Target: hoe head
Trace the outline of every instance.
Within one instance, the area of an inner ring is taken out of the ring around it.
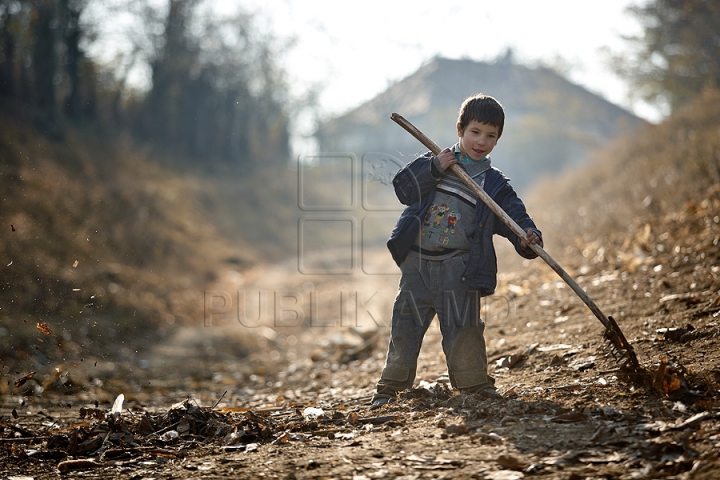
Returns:
[[[604,334],[604,338],[610,345],[610,353],[618,362],[622,362],[622,367],[628,370],[636,371],[640,369],[640,365],[634,350],[625,337],[620,328],[612,316],[607,316],[608,322],[606,330]]]

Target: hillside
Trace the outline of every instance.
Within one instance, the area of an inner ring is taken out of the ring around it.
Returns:
[[[718,134],[720,95],[716,90],[707,90],[698,100],[661,124],[639,130],[636,134],[622,137],[595,154],[591,164],[569,171],[562,177],[541,183],[531,194],[531,202],[535,203],[538,219],[553,231],[564,232],[551,241],[556,248],[567,248],[573,257],[578,253],[578,246],[597,251],[603,247],[608,253],[598,258],[600,263],[606,262],[614,256],[608,248],[626,250],[631,247],[633,235],[645,238],[636,250],[643,255],[658,253],[657,245],[673,238],[681,242],[683,235],[700,230],[709,235],[717,219],[710,216],[709,222],[689,220],[702,211],[709,215],[715,207],[713,202],[720,182],[720,151]],[[672,224],[679,226],[687,222],[679,231]]]
[[[552,176],[567,167],[587,161],[592,151],[614,137],[635,130],[646,123],[642,119],[571,82],[548,68],[532,68],[514,63],[510,57],[493,63],[435,58],[411,75],[397,82],[373,99],[341,116],[327,121],[318,128],[317,135],[322,152],[351,152],[361,157],[373,152],[380,152],[403,163],[407,161],[403,156],[412,156],[423,148],[389,119],[390,112],[397,112],[409,120],[441,146],[450,146],[458,140],[454,129],[458,108],[466,97],[478,93],[493,95],[505,107],[507,118],[503,136],[493,154],[493,162],[509,175],[518,190],[525,191],[540,176]]]
[[[498,401],[450,391],[437,328],[434,324],[422,348],[416,386],[380,410],[369,410],[368,401],[381,370],[387,341],[388,313],[398,276],[368,274],[356,269],[352,275],[303,274],[292,261],[239,269],[226,264],[216,271],[210,288],[231,291],[241,288],[256,293],[280,293],[280,316],[267,316],[266,323],[238,324],[230,315],[208,328],[186,328],[147,351],[145,368],[102,373],[99,364],[68,363],[64,377],[88,380],[41,391],[37,385],[52,385],[53,376],[28,377],[26,360],[15,373],[6,370],[0,427],[3,467],[8,474],[53,478],[59,469],[117,478],[172,477],[388,478],[412,475],[416,478],[661,478],[712,479],[717,475],[720,390],[720,333],[718,280],[720,260],[720,92],[708,91],[697,102],[667,121],[618,140],[593,162],[536,189],[525,201],[547,238],[547,251],[560,260],[605,313],[614,315],[639,357],[640,372],[627,372],[607,353],[600,323],[540,260],[505,265],[496,295],[485,300],[484,313],[490,369],[504,398]],[[235,340],[256,332],[248,357],[241,358]],[[119,393],[124,394],[124,409],[114,415],[109,412]],[[387,251],[367,255],[380,264],[388,261]],[[331,263],[336,252],[326,250],[322,258]]]
[[[237,226],[224,225],[226,211],[215,206],[225,201],[224,193],[242,190],[244,180],[236,176],[232,188],[213,183],[212,177],[191,171],[179,171],[135,148],[127,141],[88,129],[65,128],[62,138],[49,138],[36,132],[31,121],[7,109],[0,117],[0,222],[3,231],[0,246],[0,345],[2,363],[13,368],[20,363],[35,370],[49,368],[61,361],[75,361],[94,354],[109,359],[127,357],[181,325],[201,325],[203,316],[203,291],[219,266],[229,262],[240,267],[254,264],[261,249],[249,247],[252,237],[237,236]],[[42,323],[53,334],[47,339],[40,332]]]

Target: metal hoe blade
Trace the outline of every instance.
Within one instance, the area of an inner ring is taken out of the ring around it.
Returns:
[[[641,367],[634,350],[625,337],[619,326],[612,316],[608,316],[609,326],[607,326],[604,335],[604,339],[609,343],[611,355],[618,361],[622,361],[623,365],[626,369],[637,370]]]

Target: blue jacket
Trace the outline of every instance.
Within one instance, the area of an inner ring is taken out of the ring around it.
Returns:
[[[407,206],[397,221],[387,245],[395,262],[399,265],[404,261],[419,233],[424,215],[434,199],[437,185],[443,174],[432,162],[433,155],[429,152],[404,166],[393,178],[393,185],[399,201]],[[492,238],[494,234],[502,235],[512,242],[517,252],[523,257],[531,259],[537,256],[529,247],[523,248],[520,239],[485,203],[478,199],[475,210],[477,230],[471,241],[471,247],[465,270],[462,275],[461,282],[471,288],[479,291],[482,296],[492,295],[497,285],[497,260]],[[501,171],[491,167],[486,173],[484,189],[523,230],[530,228],[541,234],[527,213],[524,205]]]

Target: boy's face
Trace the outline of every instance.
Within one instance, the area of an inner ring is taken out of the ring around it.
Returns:
[[[459,143],[461,151],[470,157],[473,161],[479,161],[489,154],[494,148],[498,141],[499,136],[497,127],[482,123],[472,119],[463,132],[460,127],[460,123],[457,124],[458,137],[460,138]]]

